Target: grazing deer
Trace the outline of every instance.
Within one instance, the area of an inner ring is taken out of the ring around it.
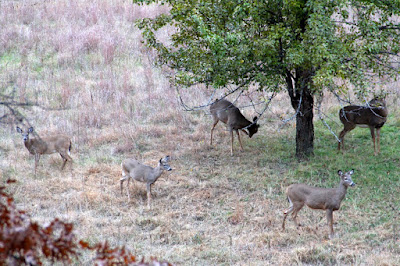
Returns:
[[[31,127],[27,130],[23,130],[17,126],[16,131],[22,134],[25,147],[26,147],[31,154],[35,156],[35,175],[36,177],[37,168],[41,155],[46,154],[59,153],[63,160],[63,164],[61,170],[63,170],[68,160],[72,163],[72,158],[70,157],[70,153],[72,145],[71,139],[67,136],[63,135],[59,135],[51,136],[44,138],[29,138],[29,134],[33,132],[33,127]]]
[[[230,102],[224,99],[222,99],[214,102],[210,107],[210,111],[213,117],[213,125],[211,131],[211,138],[210,145],[212,145],[212,141],[213,131],[218,122],[221,121],[226,124],[230,132],[231,136],[231,154],[233,157],[233,132],[234,130],[237,134],[241,149],[243,151],[242,143],[240,138],[239,129],[243,131],[247,135],[251,138],[258,130],[259,126],[260,125],[256,124],[257,117],[253,117],[253,122],[251,122],[244,117],[241,113],[239,109]],[[247,133],[244,129],[248,129]]]
[[[357,126],[364,127],[369,127],[371,132],[372,140],[374,148],[374,155],[377,155],[380,151],[380,129],[385,123],[387,119],[388,112],[385,100],[380,98],[374,98],[369,102],[367,106],[361,106],[351,105],[343,107],[339,112],[339,117],[345,128],[339,134],[338,150],[343,149],[344,149],[344,136],[353,129]],[[375,130],[376,128],[377,142],[378,150],[376,150],[375,143]]]
[[[155,183],[159,177],[160,177],[164,170],[170,171],[173,169],[169,166],[168,162],[170,159],[169,155],[159,160],[158,166],[155,168],[145,165],[134,159],[128,159],[124,160],[121,164],[122,170],[122,178],[120,179],[121,195],[123,190],[123,182],[128,179],[127,189],[128,193],[128,198],[130,201],[129,186],[129,182],[130,178],[137,181],[146,183],[147,195],[147,205],[150,210],[151,194],[151,185]]]
[[[285,230],[285,221],[289,213],[292,213],[292,217],[298,229],[299,225],[297,221],[297,215],[304,205],[306,205],[313,209],[317,209],[326,210],[328,224],[330,229],[329,238],[333,238],[334,234],[333,227],[333,211],[339,210],[341,202],[344,198],[346,194],[348,186],[355,186],[355,184],[350,177],[354,173],[354,169],[344,174],[340,169],[338,173],[340,177],[340,183],[338,188],[326,188],[312,187],[305,184],[293,184],[288,187],[286,192],[288,201],[289,201],[290,205],[288,209],[284,211],[284,216],[282,225],[282,229]]]

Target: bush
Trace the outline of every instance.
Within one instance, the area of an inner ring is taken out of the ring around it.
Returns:
[[[6,187],[2,186],[0,189],[0,265],[17,265],[21,264],[36,265],[41,265],[44,261],[57,262],[70,262],[74,259],[79,261],[79,252],[85,250],[94,251],[96,254],[93,260],[94,264],[99,265],[135,265],[139,266],[154,265],[158,265],[162,266],[171,264],[167,262],[160,262],[155,259],[148,263],[141,261],[137,261],[135,256],[123,247],[121,248],[113,248],[109,246],[107,242],[92,245],[82,240],[78,240],[74,233],[72,224],[64,222],[58,219],[54,219],[49,225],[43,227],[30,219],[29,215],[24,212],[16,208],[13,197],[5,192]],[[7,185],[16,181],[8,180]]]

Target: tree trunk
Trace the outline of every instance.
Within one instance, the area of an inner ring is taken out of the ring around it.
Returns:
[[[303,87],[302,98],[300,105],[299,110],[296,116],[296,157],[299,159],[304,159],[312,155],[313,155],[314,128],[313,125],[313,96],[308,87],[304,88]]]
[[[294,78],[289,71],[286,74],[286,81],[288,88],[288,92],[291,99],[291,103],[296,112],[296,157],[299,159],[305,159],[314,154],[313,153],[314,130],[313,123],[313,107],[314,101],[312,92],[310,88],[312,80],[312,70],[296,69],[296,75]]]

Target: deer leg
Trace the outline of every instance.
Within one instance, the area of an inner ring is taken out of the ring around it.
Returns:
[[[124,168],[122,166],[122,172],[121,170],[122,178],[120,180],[120,184],[121,196],[123,193],[123,184],[124,182],[127,178],[127,173],[126,173]],[[129,176],[128,177],[129,179]],[[129,187],[128,188],[129,190]]]
[[[128,176],[127,181],[127,187],[128,201],[130,201],[130,184],[129,186],[130,182],[130,178],[131,180],[130,176]]]
[[[377,155],[375,143],[375,129],[374,127],[370,127],[370,129],[373,145],[374,149],[374,153],[375,157]]]
[[[39,164],[40,156],[40,154],[36,153],[35,156],[35,176],[36,176],[38,164]]]
[[[284,213],[284,215],[282,225],[282,231],[286,230],[285,229],[285,222],[288,214],[286,213]]]
[[[123,184],[125,180],[125,178],[124,177],[120,179],[120,184],[121,196],[123,193]]]
[[[60,155],[63,160],[63,164],[61,168],[61,170],[63,170],[67,162],[67,160],[65,156],[61,153],[60,154]]]
[[[233,130],[230,130],[231,136],[231,156],[233,156]]]
[[[242,153],[244,149],[243,148],[241,140],[239,131],[237,129],[236,131],[240,145]]]
[[[288,209],[284,211],[284,216],[282,226],[282,230],[285,230],[285,222],[288,214],[292,212],[293,210],[293,204],[288,196],[288,200],[290,204],[290,205]]]
[[[301,210],[304,205],[304,202],[303,204],[299,203],[301,204],[295,204],[293,207],[292,218],[295,224],[296,224],[297,230],[300,226],[300,225],[297,220],[297,215],[300,210]]]
[[[345,134],[346,134],[344,129],[340,132],[339,136],[338,149],[340,151],[342,145],[342,149],[344,149],[344,138]]]
[[[380,153],[380,129],[382,128],[377,128],[376,131],[377,135],[377,139],[378,153]]]
[[[150,209],[151,197],[151,184],[146,184],[147,192],[147,205],[148,209]]]
[[[332,239],[334,237],[333,222],[333,210],[331,209],[327,209],[326,213],[327,215],[327,220],[330,232],[329,234],[329,238]]]
[[[59,153],[61,157],[63,160],[63,164],[61,168],[61,170],[63,170],[68,160],[69,161],[70,161],[72,165],[72,159],[69,155],[68,152],[69,154],[69,150],[66,154],[66,152],[61,152]]]
[[[297,215],[298,211],[297,210],[293,212],[292,213],[292,218],[295,224],[297,229],[299,229],[300,225],[297,220]]]
[[[343,130],[340,132],[339,137],[340,142],[338,144],[338,149],[339,151],[342,147],[343,152],[344,150],[344,139],[345,135],[356,127],[357,126],[352,124],[348,125],[345,125]]]
[[[69,151],[68,151],[65,155],[64,153],[64,157],[66,160],[63,167],[63,169],[68,160],[71,164],[71,168],[72,166],[72,161],[73,161],[71,156],[70,158]]]
[[[218,124],[219,120],[214,120],[213,125],[211,130],[210,145],[212,145],[212,143],[213,131],[216,125]]]
[[[126,179],[126,177],[123,173],[123,176],[120,180],[120,184],[121,196],[123,193],[123,184]]]

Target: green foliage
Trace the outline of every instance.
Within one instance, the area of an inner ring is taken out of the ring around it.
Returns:
[[[265,2],[259,1],[179,1],[133,1],[137,3],[146,3],[157,2],[170,5],[171,9],[169,14],[163,14],[153,19],[143,19],[138,24],[141,29],[148,45],[158,50],[160,62],[165,63],[177,70],[175,81],[186,86],[200,82],[210,84],[217,88],[232,84],[245,86],[256,83],[261,88],[276,90],[276,84],[285,85],[285,78],[288,72],[293,72],[300,67],[313,71],[314,90],[320,90],[327,85],[332,89],[336,78],[346,79],[360,89],[368,88],[372,76],[393,75],[397,72],[386,64],[393,56],[399,53],[399,26],[393,15],[400,14],[398,2],[326,0],[300,1],[277,0]],[[170,24],[178,29],[168,45],[161,43],[155,36],[156,31]]]
[[[322,92],[324,88],[341,93],[347,90],[349,84],[355,87],[361,96],[375,89],[373,83],[383,76],[388,79],[396,77],[399,70],[391,65],[391,61],[399,56],[400,30],[396,17],[400,12],[400,8],[393,8],[396,4],[375,1],[321,0],[275,0],[266,2],[233,0],[229,1],[193,1],[167,0],[165,1],[133,1],[137,3],[147,3],[155,2],[170,5],[170,12],[151,19],[143,19],[138,24],[148,45],[158,51],[159,62],[174,69],[174,83],[189,87],[200,82],[215,88],[222,88],[233,84],[243,91],[250,86],[256,86],[261,90],[277,91],[283,89],[288,91],[292,107],[296,110],[296,155],[300,160],[313,154],[313,94]],[[163,43],[155,37],[158,30],[169,25],[175,27],[176,31],[171,37],[171,42]],[[337,84],[338,79],[346,80],[340,88]]]

